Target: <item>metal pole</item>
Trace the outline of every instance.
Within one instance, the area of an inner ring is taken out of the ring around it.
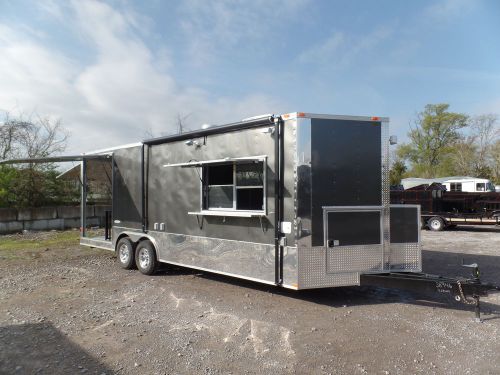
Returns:
[[[87,162],[84,158],[81,163],[81,180],[82,184],[81,189],[81,228],[80,226],[81,237],[86,237],[86,213],[87,191]]]
[[[144,143],[141,148],[141,216],[142,230],[145,234],[146,230],[146,213],[145,209],[146,205],[145,206],[146,201],[145,194],[145,158],[144,154],[145,148]]]
[[[479,296],[474,296],[475,304],[475,321],[479,323],[481,323],[482,322],[480,312],[480,300]]]
[[[283,280],[282,274],[283,266],[283,250],[281,241],[282,237],[281,228],[281,224],[283,216],[283,179],[284,175],[283,162],[284,158],[283,131],[283,121],[280,116],[275,123],[275,130],[274,134],[275,138],[275,215],[275,285],[281,285]]]

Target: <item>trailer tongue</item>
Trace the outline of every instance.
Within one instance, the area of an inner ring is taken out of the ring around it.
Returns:
[[[472,278],[455,278],[423,273],[409,273],[393,272],[382,274],[363,274],[360,278],[360,285],[408,290],[424,294],[433,296],[442,294],[451,296],[457,301],[465,304],[474,306],[475,316],[477,322],[481,322],[480,297],[485,297],[491,292],[500,292],[500,286],[493,285],[488,283],[482,283],[480,279],[480,272],[477,263],[462,266],[472,268]]]

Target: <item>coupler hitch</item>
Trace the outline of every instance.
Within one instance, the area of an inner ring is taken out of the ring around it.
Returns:
[[[496,292],[500,291],[500,287],[490,284],[480,282],[480,272],[477,263],[461,265],[472,269],[472,278],[453,278],[436,275],[421,273],[409,273],[395,272],[380,274],[362,274],[360,278],[360,284],[364,286],[377,286],[387,288],[391,288],[409,290],[428,295],[439,295],[443,294],[451,296],[457,301],[465,304],[474,306],[475,318],[477,322],[481,322],[481,314],[480,297],[486,296],[491,292]]]

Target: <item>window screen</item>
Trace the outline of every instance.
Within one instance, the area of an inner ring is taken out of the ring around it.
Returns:
[[[233,208],[233,186],[231,185],[229,186],[208,186],[208,208]]]

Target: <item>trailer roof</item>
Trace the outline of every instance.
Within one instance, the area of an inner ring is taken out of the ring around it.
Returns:
[[[280,117],[284,120],[288,120],[296,118],[313,118],[332,119],[358,121],[376,121],[385,122],[389,121],[389,117],[369,116],[357,116],[337,115],[321,114],[301,112],[291,112],[280,116],[268,115],[252,117],[241,121],[222,125],[217,125],[211,126],[205,129],[201,129],[183,133],[147,139],[143,141],[144,144],[149,145],[153,145],[176,141],[187,140],[207,136],[209,135],[241,130],[256,127],[268,125],[274,125],[275,121]]]
[[[234,131],[267,125],[274,125],[275,117],[273,115],[262,118],[251,119],[247,121],[241,121],[224,125],[215,126],[211,126],[205,129],[201,129],[193,131],[150,139],[143,141],[144,144],[153,145],[175,141],[186,140],[202,137],[210,135]]]
[[[339,120],[362,121],[374,121],[389,122],[389,117],[371,116],[360,116],[344,115],[322,114],[318,113],[296,112],[284,114],[280,116],[286,120],[296,118],[310,118],[333,119]]]

